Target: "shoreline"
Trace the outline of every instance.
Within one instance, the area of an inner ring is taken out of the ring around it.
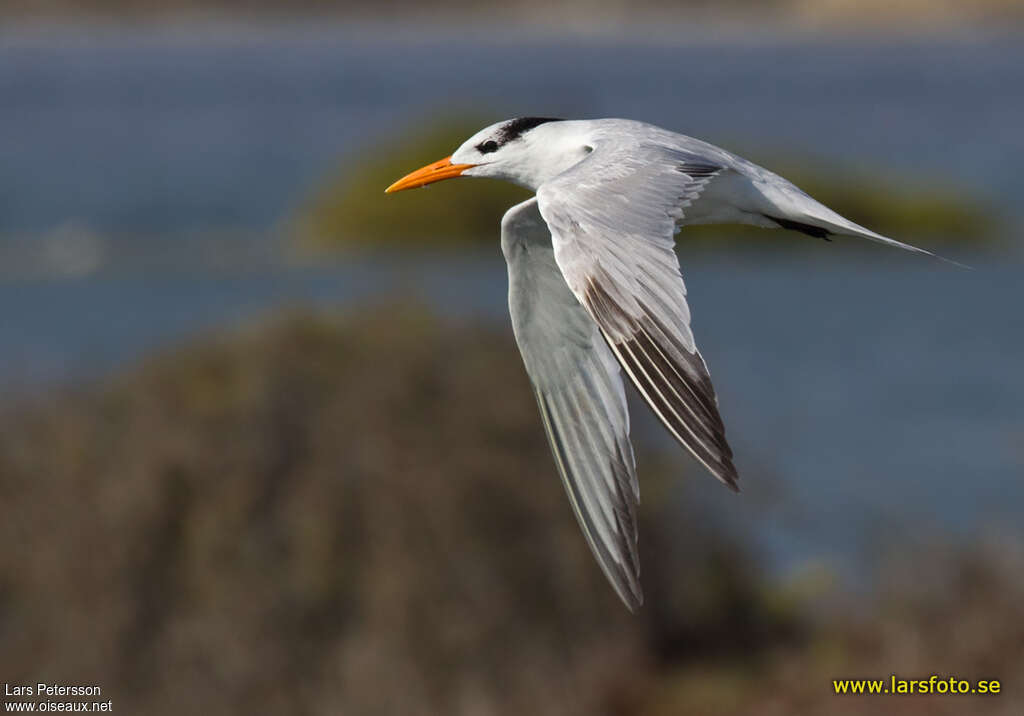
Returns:
[[[201,41],[206,38],[231,39],[245,44],[289,37],[306,42],[334,42],[341,36],[357,44],[370,44],[382,40],[428,44],[455,38],[480,47],[573,40],[599,45],[688,46],[699,47],[726,43],[746,46],[811,45],[820,43],[923,44],[996,44],[1017,42],[1024,31],[1024,13],[1005,22],[924,22],[917,26],[882,21],[867,23],[840,21],[819,23],[786,14],[774,16],[760,12],[726,17],[709,13],[652,15],[641,11],[626,22],[617,17],[589,17],[583,22],[562,17],[543,22],[521,18],[521,13],[501,14],[496,18],[478,13],[467,16],[446,9],[429,15],[414,13],[386,16],[351,13],[278,14],[261,11],[243,18],[223,13],[186,13],[112,15],[95,13],[42,15],[0,12],[0,43],[17,46],[56,39],[102,42],[111,36],[135,35],[141,41]]]

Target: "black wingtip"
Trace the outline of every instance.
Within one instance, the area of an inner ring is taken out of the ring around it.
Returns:
[[[627,594],[619,593],[618,595],[630,614],[636,615],[639,609],[643,606],[644,600],[643,594],[638,585],[637,586],[636,591]]]
[[[720,469],[715,469],[710,466],[706,466],[715,478],[732,491],[737,494],[741,492],[738,473],[730,461],[728,464],[715,466]]]
[[[766,214],[761,215],[780,226],[779,227],[803,233],[812,237],[822,239],[826,241],[831,241],[830,232],[824,228],[780,217],[771,216]]]

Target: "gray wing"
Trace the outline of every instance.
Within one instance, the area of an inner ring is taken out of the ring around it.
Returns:
[[[590,547],[614,589],[631,611],[642,603],[637,552],[636,504],[639,498],[633,450],[629,438],[629,416],[619,366],[592,319],[570,291],[556,263],[548,229],[537,208],[536,198],[511,207],[502,220],[502,247],[509,270],[509,305],[514,333],[535,392],[545,430],[572,507]]]
[[[708,370],[695,344],[682,276],[674,249],[674,235],[689,206],[700,198],[703,189],[724,169],[712,159],[641,139],[636,142],[619,141],[603,148],[599,142],[589,156],[574,167],[540,186],[537,193],[538,207],[551,232],[555,258],[570,289],[600,327],[615,354],[646,401],[675,438],[725,484],[737,490],[737,476]]]

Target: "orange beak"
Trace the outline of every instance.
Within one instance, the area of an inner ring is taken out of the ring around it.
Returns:
[[[472,164],[452,164],[449,156],[421,168],[401,178],[386,189],[385,194],[423,186],[439,181],[460,176],[466,170],[477,165]]]

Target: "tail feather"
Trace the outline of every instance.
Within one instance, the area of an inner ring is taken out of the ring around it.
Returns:
[[[789,209],[782,218],[764,215],[784,228],[792,228],[824,239],[829,235],[849,236],[865,239],[907,251],[926,255],[961,268],[970,269],[971,267],[946,258],[925,249],[881,235],[849,220],[794,187],[798,194],[788,197],[786,204]]]
[[[931,251],[884,236],[853,223],[843,220],[848,226],[840,227],[830,232],[839,235],[865,239],[907,251],[926,255],[960,268],[971,269],[971,267],[956,261],[946,258]]]

